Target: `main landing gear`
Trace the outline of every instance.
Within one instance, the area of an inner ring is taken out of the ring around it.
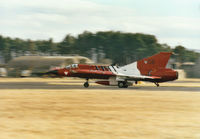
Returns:
[[[118,83],[118,87],[121,88],[128,88],[128,86],[127,82],[123,81],[119,81]]]
[[[159,87],[159,83],[155,82],[155,84],[158,88]]]
[[[89,86],[88,80],[90,79],[86,79],[86,83],[85,81],[84,86],[86,88],[90,87]]]

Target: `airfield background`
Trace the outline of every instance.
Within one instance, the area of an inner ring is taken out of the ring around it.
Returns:
[[[166,44],[162,44],[158,43],[157,38],[153,35],[137,33],[126,33],[110,31],[104,32],[100,31],[100,32],[93,33],[86,31],[76,37],[68,34],[61,42],[55,43],[51,38],[48,40],[35,40],[37,41],[29,40],[23,40],[19,38],[12,38],[0,36],[0,68],[5,68],[10,71],[13,68],[16,68],[16,65],[23,65],[23,64],[17,63],[18,59],[22,59],[26,57],[17,58],[21,56],[39,56],[32,59],[38,58],[37,66],[41,62],[41,66],[46,67],[50,67],[51,62],[47,62],[47,66],[43,63],[41,61],[41,56],[53,56],[51,61],[54,61],[55,56],[69,56],[80,55],[91,59],[96,63],[104,63],[108,64],[115,63],[119,65],[124,65],[140,59],[146,57],[150,56],[156,53],[163,51],[171,51],[176,54],[171,57],[170,67],[176,69],[184,69],[187,74],[187,77],[200,77],[200,68],[198,63],[200,63],[200,54],[196,51],[186,49],[185,47],[180,45],[173,48]],[[24,70],[31,70],[34,68],[29,66],[23,66],[28,68]],[[62,63],[58,58],[56,63]],[[73,61],[72,62],[68,62],[70,65]],[[30,60],[30,57],[26,58]],[[62,64],[56,64],[59,65],[64,65]],[[15,65],[14,67],[10,65]]]

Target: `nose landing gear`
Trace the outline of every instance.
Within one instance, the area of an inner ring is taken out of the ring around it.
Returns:
[[[158,88],[159,87],[159,83],[155,82],[155,84]]]
[[[90,79],[86,79],[86,83],[85,81],[84,86],[86,88],[90,87],[89,86],[88,80]]]

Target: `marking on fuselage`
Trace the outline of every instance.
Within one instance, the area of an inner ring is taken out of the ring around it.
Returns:
[[[68,72],[64,72],[65,75],[68,75]]]
[[[113,67],[115,66],[110,66],[115,70],[113,71],[117,72],[115,68]]]

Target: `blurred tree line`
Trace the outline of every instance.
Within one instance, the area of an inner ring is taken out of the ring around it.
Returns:
[[[143,34],[139,33],[126,33],[110,31],[93,33],[86,31],[76,37],[69,34],[59,43],[55,43],[52,39],[46,40],[39,40],[35,41],[29,40],[24,40],[17,38],[13,39],[6,37],[0,36],[0,55],[4,57],[5,61],[7,62],[11,59],[13,54],[16,56],[31,54],[39,54],[41,53],[50,55],[54,55],[58,54],[62,55],[71,54],[76,54],[84,56],[91,58],[94,53],[103,53],[105,58],[111,59],[115,63],[122,64],[126,64],[131,62],[154,54],[162,51],[173,52],[177,54],[173,56],[177,62],[195,62],[199,56],[199,53],[189,50],[182,46],[177,46],[173,48],[166,44],[160,44],[154,35]]]

